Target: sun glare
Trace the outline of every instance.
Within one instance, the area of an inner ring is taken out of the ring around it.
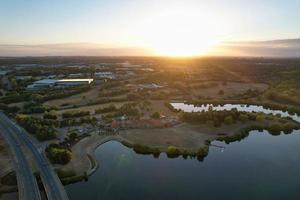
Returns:
[[[152,49],[153,49],[156,54],[164,56],[185,56],[194,56],[205,55],[215,46],[219,43],[218,33],[222,28],[220,21],[214,15],[205,12],[205,8],[202,12],[191,7],[184,7],[176,6],[178,7],[162,11],[146,21],[147,26],[144,31],[146,45]]]
[[[187,57],[192,56],[196,56],[203,55],[207,54],[209,50],[213,48],[218,42],[213,38],[198,36],[203,38],[198,38],[190,37],[189,34],[183,35],[185,34],[179,35],[181,34],[173,34],[175,35],[170,35],[170,37],[169,38],[165,38],[161,43],[155,45],[153,48],[156,53],[163,56]]]

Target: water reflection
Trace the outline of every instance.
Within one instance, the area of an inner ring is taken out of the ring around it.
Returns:
[[[286,135],[272,136],[265,131],[261,133],[255,131],[251,131],[250,135],[245,139],[228,144],[218,141],[214,141],[210,147],[210,152],[203,162],[199,162],[194,159],[187,159],[185,160],[181,157],[170,159],[163,153],[156,159],[149,155],[141,155],[117,142],[112,141],[100,146],[96,151],[96,157],[100,164],[100,168],[90,178],[88,182],[82,182],[67,186],[67,190],[73,200],[85,199],[89,200],[106,199],[239,199],[299,199],[300,195],[299,191],[300,177],[300,136],[299,131],[294,131],[293,134]],[[220,147],[224,147],[224,152]]]
[[[203,162],[199,162],[186,156],[182,156],[170,159],[164,152],[155,156],[138,154],[134,150],[124,146],[120,143],[114,141],[108,142],[98,147],[95,153],[101,167],[85,182],[81,182],[66,186],[71,200],[126,199],[207,199],[211,200],[218,199],[242,200],[263,199],[300,199],[299,187],[300,183],[300,131],[294,131],[290,134],[271,135],[266,131],[252,131],[238,141],[234,140],[227,143],[220,141],[214,141],[210,144],[209,153]],[[253,112],[263,112],[267,114],[279,114],[285,117],[290,117],[299,122],[300,118],[296,115],[290,115],[286,112],[267,109],[256,105],[249,106],[227,104],[223,106],[214,106],[212,110],[230,110],[234,108],[240,111]],[[208,111],[208,105],[198,107],[181,103],[171,103],[176,108],[187,112]]]
[[[218,111],[227,110],[237,109],[238,111],[249,112],[262,112],[266,114],[271,114],[275,115],[278,114],[282,116],[283,117],[290,117],[294,120],[300,122],[300,118],[297,114],[291,115],[287,112],[286,112],[279,110],[273,110],[265,108],[262,106],[253,105],[235,104],[227,104],[215,106],[208,104],[199,106],[195,106],[191,104],[179,103],[171,103],[172,106],[176,109],[183,110],[181,111],[188,112],[195,112],[208,111],[210,107],[214,110]]]

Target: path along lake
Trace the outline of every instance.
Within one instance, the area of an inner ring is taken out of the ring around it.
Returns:
[[[208,155],[202,162],[195,159],[185,159],[181,157],[175,158],[168,158],[165,153],[161,153],[159,158],[155,158],[151,155],[143,155],[137,154],[131,149],[124,146],[120,143],[115,141],[108,142],[98,147],[95,153],[98,161],[100,165],[98,170],[91,176],[87,182],[81,182],[66,186],[71,200],[126,199],[185,199],[223,199],[233,200],[248,199],[300,199],[300,132],[299,130],[287,135],[283,134],[274,136],[265,131],[263,132],[253,131],[243,140],[227,144],[217,141],[211,143],[225,148],[210,146]]]

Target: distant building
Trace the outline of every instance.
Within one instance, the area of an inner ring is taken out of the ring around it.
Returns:
[[[106,71],[104,72],[95,72],[94,75],[96,78],[113,79],[115,79],[116,78],[114,74],[112,72]]]
[[[32,76],[15,76],[15,79],[18,80],[28,80],[32,78]]]
[[[69,74],[68,77],[71,78],[80,78],[84,76],[82,73],[77,73],[75,74]]]
[[[62,87],[68,86],[66,87],[71,86],[86,85],[90,85],[93,81],[93,79],[60,79],[62,80],[57,80],[56,84],[54,85]]]
[[[51,79],[52,79],[56,78],[56,75],[50,75],[46,78]]]
[[[5,70],[1,70],[0,73],[1,78],[3,76],[4,76],[9,72],[11,71]]]
[[[121,63],[122,67],[129,68],[138,68],[142,66],[137,64],[132,64],[127,61],[123,63]]]
[[[93,79],[63,79],[59,80],[51,79],[44,79],[42,80],[36,81],[32,84],[27,86],[26,90],[38,90],[54,88],[62,88],[75,86],[84,85],[88,85],[92,83],[93,81]]]
[[[27,88],[25,89],[30,90],[37,90],[48,89],[54,87],[54,86],[57,81],[58,80],[50,79],[45,79],[37,81],[36,81],[32,84],[27,86]]]

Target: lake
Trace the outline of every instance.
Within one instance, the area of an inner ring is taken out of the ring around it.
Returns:
[[[266,132],[262,132],[252,131],[248,137],[241,141],[228,144],[216,141],[212,144],[223,146],[223,150],[219,148],[211,146],[208,156],[201,163],[196,159],[183,159],[182,157],[170,159],[163,152],[159,158],[155,158],[151,155],[141,155],[137,154],[132,150],[115,141],[111,141],[98,147],[95,153],[100,165],[98,170],[91,176],[87,182],[81,182],[66,186],[71,200],[129,199],[230,199],[234,199],[238,200],[243,199],[300,199],[300,193],[299,189],[300,181],[300,131],[295,131],[291,134],[287,135],[272,136]]]
[[[234,104],[227,104],[215,106],[208,104],[203,105],[199,106],[194,106],[193,104],[179,103],[171,103],[172,106],[176,109],[181,110],[185,112],[195,112],[208,111],[210,106],[213,110],[217,111],[228,110],[237,109],[238,111],[251,112],[262,112],[266,114],[272,114],[274,115],[279,114],[283,117],[290,117],[294,120],[300,122],[300,118],[297,114],[291,115],[287,112],[286,112],[279,110],[274,110],[266,108],[262,106],[254,105]]]
[[[103,199],[107,200],[156,199],[185,199],[193,200],[200,199],[211,200],[218,199],[227,200],[270,199],[274,200],[285,199],[300,199],[300,131],[295,131],[291,134],[274,136],[266,132],[252,131],[245,139],[228,144],[218,141],[213,141],[210,147],[208,156],[201,162],[196,159],[168,158],[165,153],[161,153],[158,159],[150,155],[141,155],[115,141],[108,142],[98,147],[95,152],[96,158],[99,163],[99,169],[91,176],[87,182],[81,182],[66,186],[71,200],[97,200]],[[214,106],[213,110],[229,110],[236,107],[239,111],[254,112],[263,112],[267,114],[279,114],[290,117],[299,122],[299,116],[276,110],[266,109],[260,106],[250,106],[227,104],[223,106]],[[173,107],[187,112],[208,111],[208,105],[203,105],[199,107],[182,103],[172,103]]]

